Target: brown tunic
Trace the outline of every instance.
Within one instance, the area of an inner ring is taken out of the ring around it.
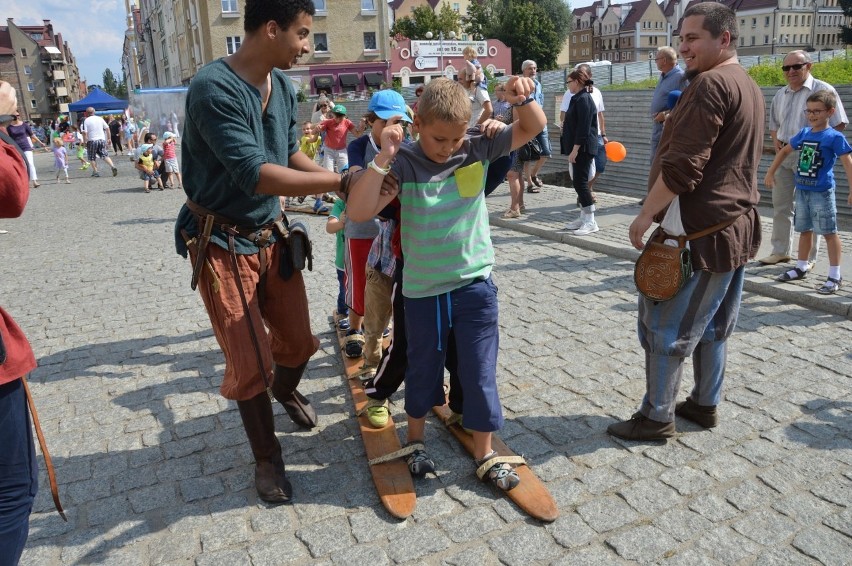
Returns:
[[[746,263],[756,255],[761,241],[760,217],[755,208],[760,199],[757,182],[757,172],[761,157],[765,123],[764,99],[758,87],[739,64],[729,64],[703,72],[691,81],[667,120],[649,178],[649,190],[661,172],[665,185],[673,192],[680,195],[682,221],[687,235],[734,218],[738,219],[728,228],[690,243],[694,268],[719,273],[731,271]]]

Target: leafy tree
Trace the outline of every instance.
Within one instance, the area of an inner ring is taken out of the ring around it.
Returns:
[[[108,68],[104,70],[102,77],[103,81],[103,90],[109,94],[113,96],[118,96],[118,90],[119,84],[111,69]]]
[[[508,4],[502,14],[500,29],[496,31],[495,37],[512,48],[512,68],[519,71],[524,60],[529,59],[535,60],[540,71],[557,68],[556,59],[558,54],[561,50],[563,42],[556,30],[553,22],[543,7],[539,4],[522,0],[509,0]]]
[[[512,48],[513,69],[519,69],[523,59],[534,59],[540,70],[556,69],[556,59],[571,31],[572,20],[570,7],[565,0],[481,0],[470,3],[466,17],[462,18],[465,33],[475,39],[496,38]]]
[[[461,17],[445,3],[437,15],[427,4],[413,8],[411,15],[398,19],[390,31],[391,36],[399,35],[414,40],[426,40],[426,32],[432,32],[436,38],[442,31],[446,39],[451,32],[458,32],[461,28]]]
[[[506,2],[503,0],[482,0],[470,2],[468,9],[467,14],[461,18],[464,33],[475,40],[483,40],[497,36],[500,29],[500,23],[501,19],[499,15]]]
[[[840,28],[842,42],[847,45],[852,43],[852,27],[845,25],[841,25]],[[839,3],[845,17],[852,17],[852,0],[840,0]]]

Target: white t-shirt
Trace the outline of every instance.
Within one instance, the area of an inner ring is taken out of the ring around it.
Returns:
[[[105,130],[108,130],[108,126],[101,116],[93,115],[86,118],[83,122],[82,129],[86,134],[87,141],[106,140]]]
[[[596,87],[592,87],[592,92],[590,93],[598,114],[605,111],[604,103],[601,91]],[[566,90],[561,102],[560,109],[561,112],[566,112],[570,106],[571,99],[573,95],[570,90]],[[600,122],[600,117],[597,115],[597,124],[599,135],[601,131]]]
[[[473,92],[468,93],[472,106],[472,112],[468,127],[471,128],[477,125],[481,116],[485,103],[491,101],[487,91],[477,86],[473,88]]]

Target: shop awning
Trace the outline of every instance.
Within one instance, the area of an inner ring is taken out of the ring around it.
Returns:
[[[318,75],[313,77],[313,81],[315,88],[320,89],[320,88],[327,89],[331,89],[334,85],[334,79],[332,75]]]
[[[384,74],[381,72],[365,72],[363,75],[365,83],[369,86],[374,87],[380,86],[384,80]]]
[[[343,73],[338,76],[341,87],[356,87],[360,85],[361,81],[359,75],[355,73]]]

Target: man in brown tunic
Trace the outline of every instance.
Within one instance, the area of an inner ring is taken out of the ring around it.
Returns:
[[[643,249],[643,236],[657,216],[677,197],[684,233],[691,234],[731,220],[731,225],[690,243],[694,272],[676,297],[666,302],[655,302],[640,296],[638,334],[646,357],[646,393],[639,409],[629,420],[609,425],[608,433],[627,440],[658,440],[670,437],[675,433],[674,414],[708,428],[716,426],[726,363],[727,341],[736,324],[741,299],[745,264],[757,253],[761,235],[759,216],[755,208],[759,200],[757,173],[764,135],[763,94],[737,61],[736,48],[738,33],[735,13],[723,5],[707,1],[688,8],[682,21],[680,51],[690,83],[666,123],[649,178],[649,193],[639,214],[630,227],[629,238],[636,249]],[[695,385],[686,401],[675,404],[686,356],[692,356]]]

